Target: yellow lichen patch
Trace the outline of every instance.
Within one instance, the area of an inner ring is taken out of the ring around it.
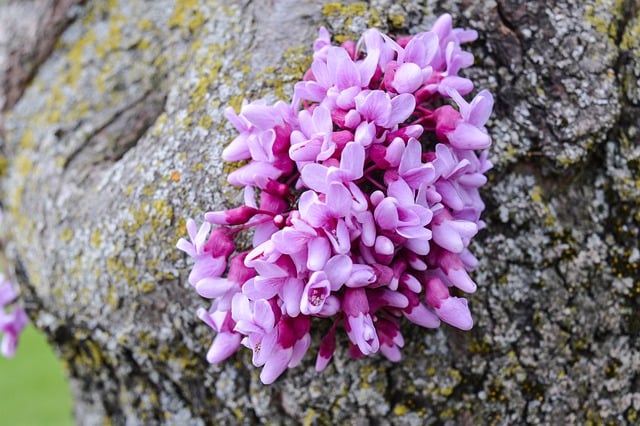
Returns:
[[[26,128],[24,132],[20,141],[19,145],[21,149],[33,149],[34,147],[34,139],[32,130],[30,128]]]
[[[143,195],[150,198],[155,194],[157,188],[156,188],[155,184],[147,184],[149,185],[145,185],[142,190]]]
[[[470,353],[481,354],[487,354],[491,352],[491,348],[490,341],[487,337],[482,340],[475,338],[469,341],[468,345],[468,349]]]
[[[98,58],[103,58],[107,53],[115,51],[119,49],[123,41],[121,33],[121,29],[125,21],[125,18],[121,16],[112,14],[109,21],[109,31],[104,42],[100,43],[95,46],[95,52]]]
[[[211,117],[205,114],[205,115],[202,116],[198,122],[198,125],[202,128],[206,130],[207,130],[211,127],[213,123]]]
[[[67,243],[72,240],[72,239],[74,235],[73,231],[69,228],[64,228],[61,233],[60,235],[60,239],[64,242]]]
[[[128,208],[132,219],[123,223],[123,227],[127,232],[134,233],[146,226],[151,227],[144,235],[144,242],[148,243],[154,236],[158,234],[158,230],[170,226],[173,219],[173,207],[164,200],[156,200],[150,203],[146,202],[140,202],[137,206]]]
[[[404,27],[406,21],[405,20],[405,16],[401,14],[391,14],[388,19],[390,24],[393,29],[399,29]]]
[[[190,89],[189,98],[190,101],[187,110],[187,114],[181,123],[183,127],[187,127],[194,123],[194,114],[200,115],[205,109],[207,102],[211,97],[210,94],[220,83],[220,71],[223,65],[221,57],[227,47],[216,43],[213,43],[203,48],[201,40],[197,40],[191,46],[191,51],[195,52],[191,68],[197,71],[195,83]],[[206,129],[208,129],[212,123],[211,118],[202,116],[198,119],[197,124]]]
[[[334,34],[334,39],[340,43],[350,39],[353,39],[359,35],[355,33],[361,31],[363,26],[370,27],[377,27],[381,25],[380,15],[378,11],[364,2],[356,2],[349,4],[345,4],[337,2],[331,2],[324,5],[322,11],[323,14],[331,24]]]
[[[450,408],[444,410],[439,414],[439,418],[443,420],[448,419],[450,419],[454,417],[454,411]]]
[[[101,231],[98,229],[96,229],[91,235],[91,245],[96,248],[100,246],[101,240]]]
[[[186,225],[186,221],[184,218],[180,218],[179,221],[179,223],[177,229],[177,233],[180,235],[185,235],[187,232]]]
[[[140,50],[146,50],[150,48],[151,44],[149,40],[145,38],[141,39],[137,46],[137,49]]]
[[[179,172],[175,170],[171,172],[171,176],[170,177],[171,181],[175,182],[179,182],[180,178],[180,172]]]
[[[188,26],[190,30],[194,31],[204,24],[206,20],[205,16],[200,12],[196,10],[192,14],[192,18],[189,22]]]
[[[192,31],[194,31],[200,27],[206,20],[206,19],[198,7],[198,0],[181,0],[176,2],[176,5],[173,14],[169,20],[168,24],[170,28],[180,27],[181,28],[187,28]]]
[[[164,68],[168,62],[168,60],[166,56],[161,54],[154,59],[153,63],[153,67],[158,68]]]
[[[373,28],[374,27],[378,27],[380,26],[382,22],[381,23],[380,15],[377,9],[373,8],[370,9],[370,14],[368,22],[368,26]]]
[[[336,14],[346,16],[364,16],[369,6],[364,2],[357,2],[350,4],[344,4],[337,2],[332,2],[324,5],[322,12],[325,15],[332,15]]]
[[[232,107],[236,113],[239,113],[241,109],[244,100],[244,96],[238,95],[234,95],[236,96],[231,96],[228,101],[228,105]]]
[[[148,293],[152,292],[155,286],[155,283],[150,281],[146,281],[141,283],[140,284],[138,287],[140,291],[144,293]]]
[[[173,217],[173,207],[164,200],[154,200],[152,206],[153,206],[152,215],[152,224],[156,229],[162,225],[168,225]]]
[[[531,193],[531,199],[536,203],[542,203],[542,191],[540,187],[536,185],[533,189]]]
[[[111,278],[117,281],[123,281],[127,284],[131,286],[136,286],[138,277],[138,272],[136,268],[131,267],[127,266],[121,258],[117,257],[111,257],[107,259],[107,271],[110,277]]]
[[[107,87],[107,83],[109,79],[113,77],[113,70],[110,61],[103,61],[101,69],[95,80],[95,83],[98,93],[105,93]]]
[[[76,361],[78,364],[86,366],[92,369],[101,366],[103,363],[103,359],[99,347],[95,343],[90,340],[85,339],[80,336],[76,336],[77,340],[81,340],[81,350],[77,351],[77,356]]]
[[[51,89],[51,95],[47,98],[46,103],[46,112],[42,116],[44,123],[49,124],[60,124],[61,112],[62,109],[61,106],[64,102],[64,98],[60,85],[56,84]],[[65,81],[67,77],[62,75],[63,81]],[[73,65],[70,70],[70,73],[73,69],[75,73]],[[75,76],[79,76],[80,70],[77,70],[78,74]]]
[[[607,36],[612,43],[615,43],[618,31],[618,20],[614,18],[625,14],[624,6],[625,2],[624,0],[597,0],[594,5],[588,5],[585,10],[585,16],[587,21],[600,33]]]
[[[83,100],[78,102],[74,103],[71,111],[69,114],[70,116],[77,117],[84,116],[89,112],[90,108],[88,102],[85,100]]]
[[[278,99],[286,100],[291,96],[288,92],[295,82],[301,80],[307,70],[310,68],[312,59],[305,46],[298,46],[286,50],[283,55],[282,60],[283,65],[277,68],[272,66],[265,67],[258,77],[265,82],[265,87],[259,95],[264,96],[271,94],[275,94]],[[233,108],[239,111],[239,105],[238,108]]]
[[[164,128],[164,126],[167,120],[167,116],[166,112],[163,112],[163,113],[159,115],[154,124],[152,131],[151,131],[154,136],[158,136],[163,133],[162,132]]]
[[[64,83],[72,88],[76,88],[79,81],[79,77],[83,69],[84,63],[85,51],[93,51],[93,45],[96,40],[95,32],[91,28],[87,33],[76,42],[67,54],[67,62],[69,65],[68,71],[64,77]]]
[[[363,365],[360,369],[362,382],[361,385],[362,389],[369,389],[372,382],[371,380],[375,374],[376,370],[374,366],[368,365]]]
[[[144,31],[150,31],[153,26],[152,22],[150,20],[146,19],[142,19],[137,22],[138,29],[139,28]]]
[[[342,11],[344,6],[341,3],[337,2],[329,2],[331,3],[326,3],[323,7],[322,12],[324,15],[328,15],[341,14]]]
[[[6,156],[2,155],[0,155],[0,177],[4,177],[7,175],[9,164],[9,162]]]
[[[627,50],[636,49],[640,47],[640,13],[636,18],[635,25],[628,27],[623,36],[620,46],[622,49]]]
[[[409,410],[407,406],[403,404],[399,404],[394,407],[393,412],[396,416],[405,416],[408,412]]]
[[[245,417],[244,413],[241,408],[236,407],[232,409],[232,410],[236,418],[240,421],[242,421]]]
[[[308,426],[313,425],[317,417],[316,411],[314,409],[310,408],[311,409],[308,409],[306,414],[303,420],[303,424],[304,426]]]

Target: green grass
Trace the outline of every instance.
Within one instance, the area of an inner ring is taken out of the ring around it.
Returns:
[[[30,324],[21,335],[19,346],[14,358],[6,359],[0,356],[0,423],[4,425],[27,426],[49,425],[54,426],[68,426],[73,425],[72,414],[72,403],[70,391],[60,362],[56,357],[43,335]]]

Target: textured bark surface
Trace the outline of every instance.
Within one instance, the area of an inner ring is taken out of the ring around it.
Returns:
[[[640,414],[640,132],[640,3],[636,0],[485,1],[481,0],[374,0],[364,3],[326,3],[295,0],[226,2],[206,0],[16,1],[0,1],[0,131],[7,250],[33,321],[46,332],[66,364],[75,396],[77,424],[256,424],[515,424],[636,423]],[[469,300],[477,324],[470,333],[444,328],[433,332],[405,325],[407,340],[402,363],[392,364],[380,357],[354,361],[341,349],[326,372],[315,374],[313,356],[270,386],[262,386],[245,350],[221,365],[210,366],[203,360],[212,334],[193,314],[203,303],[185,281],[189,263],[173,246],[185,233],[184,220],[236,200],[238,191],[227,186],[219,152],[235,133],[221,115],[224,107],[262,96],[286,97],[309,63],[311,44],[320,25],[345,38],[373,25],[397,34],[426,30],[441,12],[452,13],[456,25],[478,29],[481,38],[472,45],[477,64],[465,74],[496,94],[496,109],[489,126],[494,142],[491,158],[495,165],[485,190],[487,228],[472,246],[480,261],[475,276],[480,288]]]

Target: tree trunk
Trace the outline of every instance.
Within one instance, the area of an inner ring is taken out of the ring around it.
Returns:
[[[0,138],[4,155],[2,205],[5,211],[6,253],[13,264],[30,317],[47,335],[66,364],[76,403],[77,424],[255,424],[525,424],[634,423],[640,414],[640,131],[640,3],[636,0],[485,1],[481,0],[379,0],[345,4],[290,0],[216,2],[208,0],[0,1]],[[468,333],[444,327],[434,332],[403,324],[408,336],[402,362],[393,364],[379,357],[351,361],[343,348],[323,374],[313,370],[314,355],[270,386],[261,385],[247,350],[218,365],[208,365],[204,357],[213,333],[193,313],[205,303],[186,282],[187,260],[174,246],[185,233],[185,218],[233,204],[239,192],[227,184],[220,150],[235,134],[221,113],[227,105],[238,107],[243,99],[290,97],[293,84],[310,64],[311,44],[321,24],[333,34],[355,37],[372,24],[397,35],[426,30],[443,11],[453,14],[455,25],[477,29],[481,37],[471,46],[477,62],[465,74],[497,96],[489,128],[494,141],[490,154],[495,167],[484,190],[487,227],[471,247],[480,260],[474,276],[480,287],[469,299],[476,326]]]

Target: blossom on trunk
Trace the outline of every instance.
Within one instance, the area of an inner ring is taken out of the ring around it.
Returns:
[[[325,370],[337,349],[336,333],[344,331],[349,339],[348,353],[355,358],[381,353],[391,361],[400,361],[403,344],[402,323],[407,320],[426,328],[436,328],[445,323],[467,331],[474,324],[467,302],[458,292],[473,293],[477,286],[469,274],[478,263],[469,248],[472,238],[486,225],[480,219],[484,206],[478,189],[487,182],[485,174],[491,167],[487,151],[492,142],[486,127],[493,105],[493,96],[483,89],[469,102],[464,98],[475,89],[472,81],[458,73],[473,63],[473,56],[461,46],[477,38],[477,32],[453,27],[451,15],[442,15],[431,30],[397,40],[374,29],[366,30],[358,44],[348,40],[339,46],[332,45],[328,31],[323,28],[314,44],[313,64],[295,86],[291,103],[280,101],[272,105],[263,100],[243,104],[239,113],[228,108],[226,115],[239,134],[223,151],[223,160],[246,162],[228,175],[229,183],[244,188],[244,206],[206,213],[204,224],[199,227],[192,220],[186,221],[190,240],[180,239],[177,246],[194,260],[189,282],[201,296],[211,301],[210,309],[200,309],[197,315],[217,333],[206,357],[211,364],[228,358],[242,345],[253,351],[253,365],[262,368],[260,379],[267,384],[300,363],[311,345],[312,318],[332,324],[321,340],[316,360],[316,371]],[[235,238],[249,231],[252,238]]]

